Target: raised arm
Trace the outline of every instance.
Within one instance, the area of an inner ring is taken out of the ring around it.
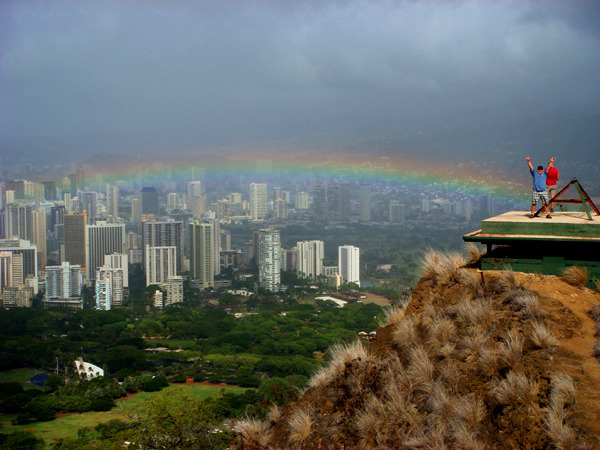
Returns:
[[[548,164],[548,168],[549,168],[553,167],[555,159],[556,158],[552,157],[549,162]]]
[[[528,156],[525,158],[528,164],[530,171],[533,171],[533,166],[530,160],[530,157]]]

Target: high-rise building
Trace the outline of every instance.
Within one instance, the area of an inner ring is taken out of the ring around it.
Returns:
[[[166,220],[160,221],[152,219],[145,219],[142,223],[142,243],[144,250],[146,246],[155,247],[165,247],[174,246],[177,250],[176,258],[177,270],[177,274],[181,274],[183,270],[184,248],[184,227],[182,221]]]
[[[309,208],[309,196],[307,192],[297,192],[295,196],[295,208],[305,210]]]
[[[37,271],[42,272],[47,262],[47,251],[46,218],[46,213],[43,211],[31,211],[31,242],[37,246],[38,254],[38,264]]]
[[[328,205],[327,201],[328,197],[328,188],[326,183],[317,183],[313,189],[313,193],[312,212],[314,220],[318,222],[326,222],[328,218]]]
[[[187,198],[198,197],[202,195],[202,185],[201,181],[192,181],[187,183]]]
[[[131,221],[133,222],[140,223],[141,221],[141,203],[139,198],[135,197],[134,196],[131,200]]]
[[[361,184],[359,188],[360,214],[359,220],[363,223],[367,223],[371,222],[371,186],[367,184]]]
[[[176,261],[177,248],[174,246],[151,247],[146,244],[145,253],[146,286],[160,284],[167,281],[168,277],[176,276],[177,266]]]
[[[118,186],[112,185],[107,185],[106,188],[107,215],[115,217],[115,218],[119,216],[118,210],[118,206],[119,192]]]
[[[344,282],[351,283],[357,283],[360,287],[360,248],[349,245],[339,247],[339,274]]]
[[[282,270],[287,271],[293,271],[293,272],[297,271],[298,251],[296,246],[292,248],[284,251],[282,251],[282,262],[281,266]]]
[[[222,223],[229,223],[231,222],[230,217],[230,204],[229,200],[225,199],[221,200],[217,200],[217,219]]]
[[[63,302],[80,302],[83,283],[83,277],[80,265],[72,265],[66,262],[58,266],[47,266],[45,270],[46,286],[45,303],[51,304],[54,302],[62,303]]]
[[[194,219],[200,219],[206,211],[206,195],[201,195],[199,196],[189,197],[187,204],[190,211]]]
[[[183,302],[184,299],[183,294],[183,277],[179,276],[168,277],[166,282],[160,285],[166,294],[166,299],[164,303],[165,306],[169,306],[174,304]]]
[[[32,307],[32,298],[33,292],[31,288],[24,285],[19,286],[13,286],[5,288],[2,299],[2,304],[4,308],[19,307]]]
[[[258,239],[259,239],[258,252],[259,282],[261,287],[273,292],[279,291],[280,285],[281,253],[280,236],[280,232],[272,227],[259,230]]]
[[[55,181],[43,181],[42,184],[44,187],[44,198],[48,201],[53,201],[57,199],[57,186]]]
[[[86,226],[86,237],[85,241],[86,247],[86,276],[88,280],[94,280],[96,275],[97,268],[103,265],[105,255],[116,253],[123,253],[125,240],[125,228],[124,224],[112,224],[100,221],[93,225]]]
[[[397,200],[390,200],[389,205],[389,223],[400,223],[404,222],[405,216],[404,212],[405,210],[405,206]]]
[[[299,277],[309,278],[315,280],[323,274],[324,242],[322,241],[315,240],[311,241],[303,241],[297,243],[297,272]]]
[[[170,213],[177,210],[181,210],[182,208],[182,202],[180,193],[172,192],[167,194],[167,207],[166,209],[168,213]]]
[[[260,221],[265,219],[267,215],[267,183],[251,183],[249,192],[250,196],[250,213],[252,220]]]
[[[279,199],[274,200],[274,213],[276,218],[283,219],[287,218],[288,211],[287,210],[287,204],[286,200],[282,198],[277,198]]]
[[[119,268],[113,268],[105,265],[97,269],[95,280],[95,288],[96,308],[102,310],[109,310],[114,306],[122,306],[124,297],[124,277],[123,270]]]
[[[214,242],[214,223],[209,223],[197,221],[190,223],[190,240],[191,246],[190,269],[190,277],[194,280],[199,280],[202,284],[203,288],[210,286],[214,286],[214,269],[215,257],[214,253],[215,249]]]
[[[128,288],[128,253],[112,253],[104,256],[104,266],[108,266],[109,268],[122,270],[123,274],[123,288]]]
[[[2,298],[3,292],[5,288],[13,286],[13,256],[12,252],[8,251],[0,251],[0,298]]]
[[[350,205],[350,185],[347,183],[341,183],[339,184],[333,184],[328,186],[327,191],[327,206],[329,214],[329,219],[333,221],[349,221]]]
[[[141,214],[143,215],[152,214],[158,217],[159,213],[159,198],[158,193],[154,187],[143,187],[141,191]]]
[[[90,191],[88,192],[79,192],[78,196],[80,205],[79,211],[83,212],[83,211],[87,212],[88,224],[90,219],[96,217],[98,214],[98,196],[97,192]]]
[[[37,266],[38,268],[37,257],[38,254],[36,246],[31,244],[29,240],[15,239],[4,239],[0,241],[0,251],[10,251],[13,255],[13,286],[23,284],[27,276],[31,276],[33,277],[37,276]]]
[[[63,216],[64,250],[64,256],[62,259],[63,262],[68,262],[73,265],[78,265],[85,270],[86,266],[86,234],[85,229],[87,222],[87,216],[85,212],[81,214],[68,213]]]
[[[11,203],[7,205],[5,213],[5,234],[7,238],[32,239],[32,222],[31,214],[33,210],[33,203],[18,202],[20,203]]]

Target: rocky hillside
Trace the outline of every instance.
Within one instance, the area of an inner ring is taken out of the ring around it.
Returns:
[[[297,402],[273,410],[266,421],[244,421],[237,424],[238,438],[233,449],[293,448],[315,449],[345,448],[398,448],[431,449],[435,448],[494,449],[600,448],[600,363],[592,354],[600,350],[595,336],[600,328],[592,318],[600,319],[600,293],[584,287],[575,287],[556,277],[469,269],[458,255],[439,255],[432,252],[426,257],[424,274],[406,308],[390,310],[375,339],[333,348],[331,364],[312,378],[309,387]]]

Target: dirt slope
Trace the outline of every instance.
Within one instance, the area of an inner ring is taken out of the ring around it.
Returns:
[[[336,349],[330,367],[313,377],[309,388],[297,402],[284,406],[261,424],[240,423],[240,435],[233,448],[498,448],[600,448],[600,363],[591,356],[596,326],[588,314],[591,307],[600,303],[600,296],[596,291],[572,287],[556,277],[447,267],[430,273],[420,281],[406,310],[389,315],[387,325],[379,329],[375,341]]]

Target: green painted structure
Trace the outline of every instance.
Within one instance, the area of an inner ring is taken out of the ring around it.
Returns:
[[[482,221],[481,229],[463,236],[465,242],[476,242],[487,246],[487,251],[481,262],[481,268],[485,270],[502,270],[507,268],[521,272],[560,275],[567,267],[575,265],[586,267],[590,273],[590,279],[596,278],[600,279],[600,216],[594,215],[589,219],[585,212],[555,212],[552,219],[547,219],[542,216],[529,220],[529,212],[513,211]]]

